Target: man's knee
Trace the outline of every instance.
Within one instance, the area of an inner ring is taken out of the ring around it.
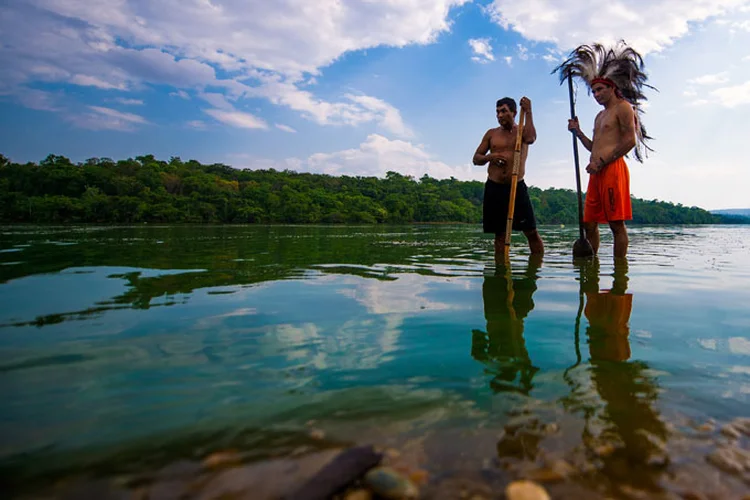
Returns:
[[[614,234],[618,234],[626,232],[626,230],[625,221],[620,220],[622,221],[611,221],[610,220],[609,225],[611,229]]]
[[[598,230],[598,223],[596,222],[585,222],[584,225],[584,229],[588,232],[594,232]]]
[[[532,230],[527,230],[523,231],[526,237],[529,241],[540,241],[541,239],[540,235],[536,229],[530,229]]]

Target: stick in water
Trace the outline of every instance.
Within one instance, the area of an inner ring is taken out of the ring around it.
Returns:
[[[525,110],[521,108],[518,128],[514,152],[513,164],[511,180],[510,197],[507,222],[506,221],[505,241],[504,252],[505,262],[509,261],[510,244],[511,240],[514,214],[518,174],[520,167],[522,140],[525,118]]]

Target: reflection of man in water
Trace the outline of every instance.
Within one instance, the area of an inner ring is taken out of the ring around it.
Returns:
[[[586,304],[584,313],[589,322],[587,332],[589,340],[589,348],[592,360],[626,361],[630,358],[629,333],[629,322],[632,309],[632,293],[627,293],[628,275],[627,277],[628,264],[626,260],[618,260],[615,266],[614,279],[612,288],[608,290],[599,290],[599,261],[596,259],[589,264],[589,272],[584,275],[581,285],[586,297]]]
[[[483,284],[483,299],[487,333],[476,329],[472,333],[472,357],[485,364],[487,373],[496,375],[490,383],[491,388],[496,392],[513,391],[528,394],[532,387],[532,379],[538,368],[533,366],[526,348],[523,335],[525,318],[534,307],[532,296],[536,289],[537,272],[542,262],[542,255],[531,255],[523,276],[512,279],[508,268],[498,267],[492,275],[486,275]]]
[[[643,361],[630,361],[629,324],[633,300],[633,293],[627,293],[628,277],[628,264],[626,259],[616,259],[613,286],[607,290],[599,290],[599,264],[596,258],[581,277],[581,287],[586,296],[585,315],[589,323],[587,330],[592,380],[602,402],[588,419],[583,438],[593,452],[602,462],[601,472],[613,481],[651,490],[658,489],[658,477],[665,462],[665,455],[662,446],[667,437],[667,431],[654,406],[658,395],[655,381],[647,374],[648,367]]]

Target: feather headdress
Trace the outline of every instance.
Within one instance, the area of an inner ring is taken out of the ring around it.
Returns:
[[[617,96],[624,98],[633,105],[637,117],[636,130],[637,139],[634,152],[637,160],[642,163],[644,152],[652,150],[644,143],[652,138],[648,136],[642,120],[643,111],[641,104],[648,99],[643,92],[644,86],[656,90],[646,83],[647,77],[641,55],[622,41],[609,48],[597,43],[590,45],[582,45],[573,50],[567,59],[552,71],[559,73],[560,83],[564,83],[569,76],[583,79],[590,91],[592,86],[597,83],[602,83],[615,87]]]

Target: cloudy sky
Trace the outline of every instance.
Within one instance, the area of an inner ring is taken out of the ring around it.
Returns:
[[[164,160],[172,156],[244,167],[380,176],[390,169],[409,175],[484,180],[486,169],[471,165],[471,156],[487,128],[495,126],[494,103],[500,96],[531,98],[539,137],[530,154],[526,182],[539,187],[575,188],[570,134],[566,131],[568,92],[549,71],[577,44],[623,39],[644,54],[650,81],[660,92],[651,92],[644,123],[654,138],[655,152],[642,164],[631,161],[632,192],[636,197],[669,201],[711,209],[750,207],[750,162],[748,158],[750,95],[750,0],[525,0],[191,0],[3,0],[0,9],[0,152],[15,161],[39,161],[52,152],[80,162],[90,157],[122,158],[151,153]],[[578,93],[577,112],[588,134],[598,107],[582,86]]]

